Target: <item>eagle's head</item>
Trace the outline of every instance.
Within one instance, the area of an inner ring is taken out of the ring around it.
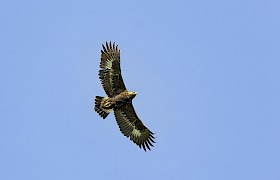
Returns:
[[[137,92],[129,92],[129,96],[132,100],[137,94]]]

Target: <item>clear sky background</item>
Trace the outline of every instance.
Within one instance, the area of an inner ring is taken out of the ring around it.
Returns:
[[[54,180],[133,179],[138,180],[148,179],[233,180],[280,180],[280,9],[280,0],[243,0],[225,1],[221,0],[203,1],[97,1],[93,0],[75,1],[38,1],[34,0],[18,1],[0,0],[0,7],[0,146],[0,180]],[[121,134],[112,113],[103,121],[93,109],[95,95],[105,95],[98,78],[101,44],[107,41],[116,41],[121,49],[121,65],[126,87],[131,91],[139,92],[133,103],[140,118],[156,135],[156,143],[152,151],[145,152]]]

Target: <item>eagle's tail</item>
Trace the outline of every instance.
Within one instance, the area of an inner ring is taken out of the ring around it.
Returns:
[[[112,110],[113,109],[106,109],[103,107],[102,106],[102,105],[107,98],[108,100],[108,97],[104,97],[96,96],[95,101],[95,106],[94,110],[104,119],[107,117]]]

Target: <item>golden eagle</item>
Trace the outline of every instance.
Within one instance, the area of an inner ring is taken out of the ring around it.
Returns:
[[[121,132],[141,148],[142,146],[145,151],[147,147],[150,151],[150,146],[153,146],[154,140],[154,133],[149,130],[142,122],[138,117],[135,111],[132,103],[132,99],[136,96],[137,92],[129,92],[126,88],[122,78],[120,64],[120,51],[115,43],[106,43],[106,48],[103,44],[103,50],[101,50],[101,60],[100,65],[99,76],[102,85],[108,97],[104,97],[96,96],[95,103],[95,110],[104,120],[113,109],[116,120]]]

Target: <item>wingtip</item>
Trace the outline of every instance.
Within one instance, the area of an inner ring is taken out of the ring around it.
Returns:
[[[105,52],[106,54],[107,50],[104,44],[102,44],[102,48],[104,49],[100,51],[103,53]]]
[[[118,46],[116,42],[110,41],[106,41],[103,45],[102,43],[103,52],[108,52],[110,50],[115,50],[119,52],[121,51],[118,49]]]
[[[146,148],[144,144],[141,144],[144,150],[145,152],[146,150]],[[141,149],[141,146],[140,147]]]

